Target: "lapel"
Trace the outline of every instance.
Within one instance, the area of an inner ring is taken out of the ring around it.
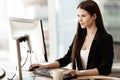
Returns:
[[[94,51],[96,43],[97,40],[100,35],[100,31],[98,29],[93,40],[90,50],[88,58],[87,67],[87,69],[90,68],[90,64],[92,67],[92,63],[94,60],[93,61],[94,57],[95,52]]]
[[[95,52],[94,54],[94,47],[96,43],[97,38],[100,36],[100,31],[97,30],[97,31],[93,40],[90,50],[88,58],[87,67],[87,69],[91,67],[89,66],[93,64],[90,63],[92,63],[94,56]],[[83,69],[82,66],[80,55],[80,51],[82,46],[85,39],[84,37],[82,40],[81,39],[78,39],[82,41],[79,42],[78,45],[77,50],[76,59],[78,70],[82,70]],[[86,35],[84,33],[84,35],[82,37]]]

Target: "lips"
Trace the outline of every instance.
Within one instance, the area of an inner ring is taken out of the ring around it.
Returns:
[[[83,25],[83,23],[79,23],[82,25]]]

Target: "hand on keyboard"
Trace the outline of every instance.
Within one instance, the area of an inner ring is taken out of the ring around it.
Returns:
[[[64,80],[68,80],[72,79],[77,78],[77,76],[69,74],[64,74],[63,79]]]

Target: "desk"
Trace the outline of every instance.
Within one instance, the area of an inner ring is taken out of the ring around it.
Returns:
[[[23,80],[33,80],[34,76],[35,76],[35,79],[36,80],[53,80],[53,79],[48,77],[37,75],[36,76],[33,74],[33,72],[27,71],[23,70],[25,71],[22,71],[23,76]],[[76,79],[71,79],[74,80],[120,80],[120,78],[113,77],[103,76],[82,76],[84,77],[79,77]],[[8,80],[6,77],[1,80]],[[15,78],[12,80],[16,80],[16,76]]]
[[[0,80],[9,80],[6,78],[12,78],[12,77],[15,73],[15,66],[11,65],[13,64],[9,62],[9,63],[2,62],[4,63],[0,63],[1,68],[3,68],[6,72],[6,76],[2,79]],[[84,77],[79,77],[76,79],[72,79],[75,80],[96,80],[94,79],[99,80],[120,80],[120,78],[113,77],[103,76],[82,76]],[[34,74],[33,73],[26,70],[24,70],[22,71],[23,79],[24,80],[33,80],[34,76]],[[36,76],[35,80],[51,80],[53,79],[48,77],[37,75]],[[64,70],[68,70],[66,68],[64,69],[65,68],[61,68]],[[17,80],[15,78],[12,80]],[[7,62],[8,62],[8,61],[7,60]],[[3,66],[3,64],[4,64],[4,65]],[[9,66],[8,67],[8,65],[9,65]]]
[[[22,71],[22,76],[23,80],[33,80],[33,79],[35,80],[51,80],[53,79],[48,77],[37,75],[32,74],[34,73],[27,71]],[[12,74],[13,75],[9,74],[11,75],[6,76],[2,79],[0,80],[9,80],[6,78],[12,78],[10,77],[14,75]],[[17,80],[16,75],[13,79],[13,80]],[[34,75],[35,77],[35,79],[34,78]]]
[[[120,78],[113,77],[103,76],[84,76],[82,77],[78,77],[77,80],[120,80]],[[76,80],[75,78],[74,80]]]

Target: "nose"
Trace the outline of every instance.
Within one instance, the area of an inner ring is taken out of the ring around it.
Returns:
[[[81,22],[82,20],[82,18],[80,17],[78,17],[78,21]]]

